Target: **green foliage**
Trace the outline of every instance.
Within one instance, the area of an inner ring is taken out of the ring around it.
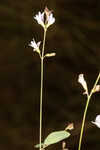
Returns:
[[[57,131],[53,132],[47,136],[47,137],[44,141],[44,145],[50,146],[48,145],[50,145],[61,141],[69,137],[70,135],[70,133],[66,131],[62,130],[63,131]]]
[[[56,131],[49,134],[44,141],[44,143],[42,143],[42,147],[48,147],[49,145],[57,143],[69,137],[70,135],[70,133],[64,130],[60,131]],[[35,144],[35,148],[39,148],[40,146],[40,144],[37,144],[36,146]]]

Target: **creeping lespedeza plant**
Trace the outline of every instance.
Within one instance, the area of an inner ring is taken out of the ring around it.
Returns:
[[[38,14],[34,16],[34,18],[37,22],[43,29],[44,34],[43,38],[42,51],[40,48],[41,41],[37,42],[36,42],[34,38],[33,39],[30,43],[29,46],[31,46],[33,48],[33,52],[34,52],[38,53],[41,61],[41,76],[40,93],[40,117],[39,136],[39,144],[35,145],[35,148],[39,148],[40,150],[44,149],[49,146],[49,145],[54,144],[63,140],[67,138],[71,135],[69,131],[70,130],[74,129],[74,125],[75,124],[71,123],[64,129],[60,131],[56,131],[51,133],[43,140],[42,139],[42,121],[43,117],[42,113],[43,93],[43,77],[44,70],[43,72],[44,62],[44,58],[49,57],[55,56],[57,54],[54,52],[45,54],[45,46],[46,34],[48,29],[51,25],[55,23],[55,19],[51,10],[49,10],[46,6],[44,10],[41,14],[41,12],[38,12]],[[83,133],[85,121],[87,110],[92,94],[96,92],[100,91],[100,85],[97,85],[98,82],[100,77],[100,72],[95,83],[89,95],[88,88],[88,87],[83,74],[80,74],[78,78],[78,82],[83,86],[84,90],[85,90],[83,94],[86,94],[87,96],[87,101],[83,116],[83,118],[81,130],[79,142],[79,145],[78,150],[82,149],[81,148],[81,145]],[[98,115],[93,123],[93,120],[92,123],[96,125],[96,126],[100,128],[100,115]],[[66,145],[64,141],[63,141],[62,145],[62,149],[64,150],[66,149],[65,147]]]

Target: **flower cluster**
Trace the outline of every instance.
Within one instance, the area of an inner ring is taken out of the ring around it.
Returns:
[[[54,23],[55,22],[55,18],[53,16],[52,10],[51,12],[46,6],[43,13],[39,12],[38,12],[37,16],[36,14],[34,18],[37,22],[37,23],[41,25],[44,29],[44,31],[46,31],[48,27]],[[41,54],[40,50],[39,46],[40,48],[41,41],[40,41],[36,43],[36,42],[33,37],[33,40],[30,42],[29,47],[30,45],[33,49],[33,51],[38,53],[41,59]],[[47,57],[51,57],[56,55],[56,53],[52,52],[54,53],[48,53],[44,56],[43,57],[43,58]]]
[[[46,29],[55,22],[55,17],[54,19],[53,15],[52,11],[51,11],[46,7],[43,13],[39,12],[38,13],[34,18],[38,23],[39,24],[45,29]]]

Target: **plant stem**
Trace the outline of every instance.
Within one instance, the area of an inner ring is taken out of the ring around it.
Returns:
[[[42,138],[42,109],[43,95],[43,66],[44,52],[45,43],[46,35],[46,29],[44,29],[44,33],[43,42],[42,52],[41,59],[41,82],[40,95],[40,125],[39,136],[40,146],[40,150],[41,150],[42,146],[41,144]]]
[[[84,112],[82,123],[81,131],[80,135],[79,144],[78,150],[81,150],[81,146],[83,134],[85,122],[87,111],[90,100],[94,90],[95,89],[98,82],[100,78],[100,72],[96,80],[92,89],[90,93],[87,97],[87,100]]]

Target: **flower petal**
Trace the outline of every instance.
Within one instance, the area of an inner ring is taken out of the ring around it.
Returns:
[[[99,129],[100,127],[100,115],[97,115],[96,119],[94,120],[96,121],[90,121],[97,126]]]
[[[82,85],[85,91],[83,94],[87,94],[88,96],[88,91],[87,84],[84,78],[84,75],[82,74],[80,74],[78,78],[78,82]]]
[[[39,49],[39,47],[41,42],[40,40],[37,44],[34,39],[30,42],[29,46],[31,46],[32,47],[34,51],[38,51]]]
[[[97,115],[96,119],[95,120],[95,121],[100,123],[100,115]]]
[[[47,23],[48,21],[47,26],[48,27],[54,23],[55,21],[55,17],[54,19],[52,12],[48,17]]]
[[[39,24],[44,27],[44,11],[43,13],[39,12],[38,13],[34,18],[38,23]]]

